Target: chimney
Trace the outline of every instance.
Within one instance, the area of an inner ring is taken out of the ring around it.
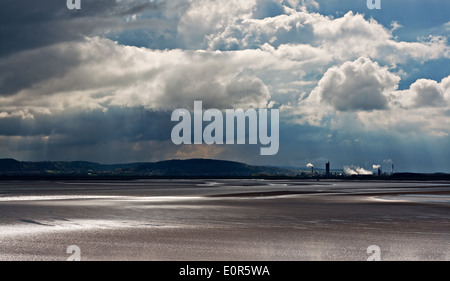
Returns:
[[[329,160],[326,164],[326,176],[330,176],[330,163]]]

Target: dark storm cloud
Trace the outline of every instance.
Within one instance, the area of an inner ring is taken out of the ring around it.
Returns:
[[[75,52],[70,49],[48,48],[43,48],[38,50],[32,50],[4,58],[0,57],[0,96],[6,96],[13,95],[23,89],[30,88],[35,84],[50,78],[59,78],[65,75],[70,69],[79,65],[81,54]]]
[[[123,24],[122,17],[139,13],[149,10],[157,10],[164,5],[146,1],[122,2],[118,2],[115,0],[82,0],[82,10],[69,10],[66,6],[66,1],[44,0],[39,1],[31,0],[23,0],[19,1],[9,0],[4,0],[1,5],[0,14],[0,56],[4,56],[20,50],[36,48],[60,42],[82,39],[86,36],[92,36],[101,34],[105,32],[123,28]]]
[[[87,144],[91,144],[101,142],[107,140],[118,140],[123,139],[139,141],[148,140],[165,140],[170,138],[170,132],[172,125],[170,118],[170,113],[149,111],[142,108],[117,108],[113,107],[105,112],[99,110],[86,112],[63,112],[51,115],[37,114],[31,119],[23,119],[19,117],[0,118],[0,136],[34,136],[49,137],[48,142],[68,145]]]
[[[33,119],[23,120],[16,118],[0,119],[0,154],[4,157],[13,157],[22,160],[85,160],[103,163],[116,163],[197,157],[202,157],[194,153],[190,156],[179,152],[191,149],[195,151],[204,148],[218,153],[206,158],[235,160],[258,165],[273,165],[297,167],[303,167],[309,162],[323,168],[326,161],[331,161],[333,169],[341,169],[345,166],[355,165],[370,170],[373,164],[385,165],[383,169],[390,170],[390,164],[383,164],[383,160],[392,159],[398,171],[447,172],[450,165],[449,157],[448,137],[438,140],[425,135],[412,136],[405,134],[396,134],[365,131],[351,127],[341,130],[334,130],[327,128],[304,126],[284,122],[280,123],[280,149],[278,154],[270,158],[259,156],[259,145],[220,145],[206,146],[196,145],[191,147],[174,145],[170,140],[170,132],[174,124],[170,120],[170,114],[153,112],[140,108],[114,108],[106,112],[96,111],[88,113],[68,113],[51,116],[37,116]],[[435,149],[426,148],[431,144]]]

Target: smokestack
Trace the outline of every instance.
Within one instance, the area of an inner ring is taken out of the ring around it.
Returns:
[[[382,173],[381,167],[379,167],[378,170],[378,176],[380,177]]]
[[[308,163],[307,166],[307,167],[311,167],[311,173],[314,174],[314,165],[312,163]]]
[[[326,176],[330,176],[330,163],[329,160],[326,164]]]

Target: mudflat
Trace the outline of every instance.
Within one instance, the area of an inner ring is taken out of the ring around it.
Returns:
[[[380,247],[382,260],[450,260],[450,182],[322,181],[268,180],[138,180],[134,181],[0,181],[0,260],[67,260],[70,256],[66,249],[72,245],[79,247],[81,260],[284,260],[366,260],[369,256],[367,248],[373,245]]]

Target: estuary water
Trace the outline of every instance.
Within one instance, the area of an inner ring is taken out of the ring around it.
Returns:
[[[68,260],[67,247],[74,245],[79,247],[81,260],[264,260],[352,260],[363,261],[368,258],[367,247],[374,245],[380,247],[382,260],[450,260],[450,182],[330,181],[260,180],[147,180],[123,181],[0,181],[0,260]]]

